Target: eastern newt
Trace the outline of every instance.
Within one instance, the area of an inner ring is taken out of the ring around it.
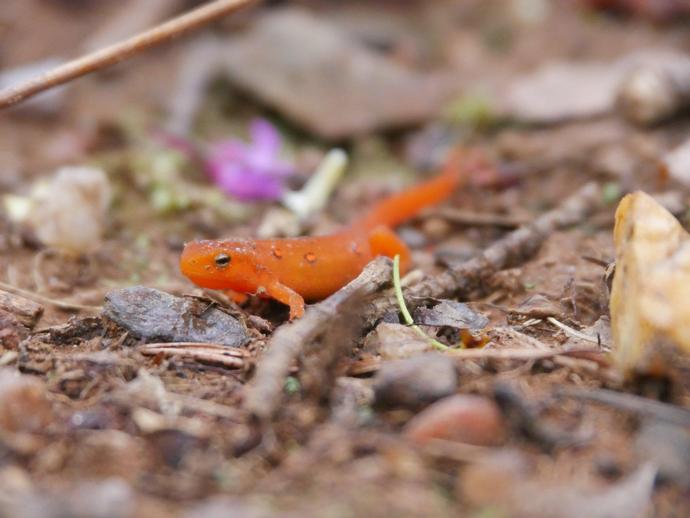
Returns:
[[[290,319],[302,317],[306,301],[320,300],[335,292],[357,276],[368,262],[378,255],[393,257],[399,253],[403,273],[410,268],[410,251],[390,228],[410,218],[426,207],[440,202],[449,197],[467,175],[470,168],[478,163],[455,151],[440,174],[428,181],[403,191],[379,202],[364,216],[336,233],[324,236],[256,240],[250,239],[205,240],[186,243],[180,259],[181,272],[199,286],[214,289],[230,290],[242,294],[255,294],[274,299],[288,305],[290,309]]]

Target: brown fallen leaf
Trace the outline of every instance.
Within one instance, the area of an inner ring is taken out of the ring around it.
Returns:
[[[660,353],[670,348],[685,354],[690,354],[690,235],[682,227],[675,217],[648,195],[642,192],[635,192],[625,197],[618,206],[615,219],[614,238],[616,250],[616,270],[612,288],[610,305],[615,364],[625,374],[642,371],[648,372],[660,357]]]

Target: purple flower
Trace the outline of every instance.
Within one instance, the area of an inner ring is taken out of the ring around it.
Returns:
[[[255,119],[250,126],[250,142],[246,143],[237,139],[228,139],[213,146],[206,158],[207,169],[212,180],[221,190],[241,200],[276,200],[283,194],[285,179],[295,172],[292,165],[280,159],[281,137],[276,128],[264,119]]]

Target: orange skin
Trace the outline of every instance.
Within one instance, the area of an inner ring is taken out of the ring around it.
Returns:
[[[290,306],[290,320],[303,316],[305,301],[320,300],[335,292],[356,277],[373,258],[379,255],[390,257],[400,254],[402,274],[410,268],[410,252],[406,245],[392,232],[391,228],[412,217],[424,208],[438,203],[449,197],[465,176],[470,164],[463,164],[460,153],[454,153],[440,174],[432,179],[381,201],[365,216],[334,234],[325,236],[254,240],[250,239],[206,240],[187,243],[180,258],[181,272],[199,286],[272,298]]]

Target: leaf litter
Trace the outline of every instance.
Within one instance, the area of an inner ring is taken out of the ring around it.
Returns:
[[[641,3],[617,2],[613,14],[592,3],[493,2],[303,4],[299,7],[267,5],[224,20],[213,32],[213,44],[182,41],[65,88],[49,113],[17,109],[0,117],[3,212],[0,222],[0,345],[0,514],[19,516],[96,516],[338,514],[428,516],[505,512],[528,516],[636,516],[654,508],[660,516],[689,509],[683,464],[688,458],[687,380],[682,253],[688,207],[682,147],[687,131],[684,74],[672,72],[677,102],[640,121],[619,100],[633,69],[660,73],[670,69],[634,60],[653,49],[668,49],[680,71],[684,55],[663,15],[650,22]],[[224,294],[205,292],[187,283],[177,270],[180,249],[189,239],[286,234],[327,232],[352,219],[385,193],[398,190],[419,164],[435,164],[457,143],[482,149],[499,170],[512,171],[509,181],[474,180],[443,206],[401,228],[417,267],[394,288],[391,261],[377,259],[357,279],[290,324],[281,305],[257,297],[239,304]],[[2,16],[16,42],[3,53],[7,70],[68,54],[106,34],[111,18],[141,28],[130,6],[58,2],[14,7]],[[317,182],[329,183],[303,212],[220,192],[197,157],[178,155],[154,136],[165,130],[206,147],[221,141],[239,144],[255,119],[266,119],[280,135],[291,175],[272,141],[257,155],[245,144],[233,168],[216,171],[224,187],[239,170],[240,187],[278,199],[282,192],[306,194]],[[76,186],[59,195],[68,165],[103,186],[91,205]],[[332,167],[333,181],[311,176],[337,140],[352,162],[343,175],[344,155]],[[643,194],[622,203],[614,233],[614,210],[621,194],[638,189],[672,205],[673,216]],[[280,185],[260,181],[255,160],[269,157]],[[18,204],[43,177],[54,183],[36,204]],[[530,86],[530,96],[513,96],[512,119],[501,109],[501,94]],[[27,21],[46,30],[45,38],[23,36]],[[469,331],[485,338],[460,350],[460,336]],[[526,77],[548,65],[547,86]],[[655,90],[643,102],[655,101],[669,84],[649,82]],[[613,294],[607,286],[614,257]],[[432,350],[430,337],[449,349]],[[401,320],[401,298],[411,314]]]

